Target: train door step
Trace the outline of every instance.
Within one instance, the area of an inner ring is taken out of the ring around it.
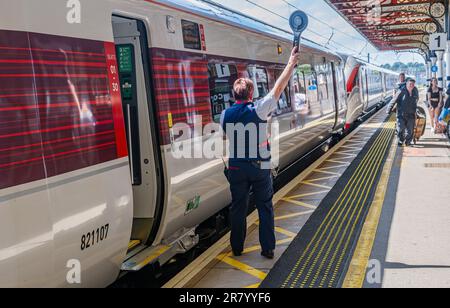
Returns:
[[[174,255],[171,251],[171,246],[161,245],[154,247],[146,247],[142,245],[138,245],[131,251],[127,257],[126,261],[122,265],[121,271],[138,271],[151,264],[153,264],[160,260],[163,264],[162,259],[169,258],[169,259]]]
[[[131,240],[129,243],[128,248],[128,252],[132,251],[135,248],[141,244],[141,241],[139,240]]]

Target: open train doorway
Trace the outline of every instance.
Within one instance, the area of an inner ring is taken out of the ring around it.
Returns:
[[[159,219],[162,211],[161,207],[162,181],[160,169],[160,162],[157,131],[155,121],[155,112],[152,103],[152,83],[150,71],[148,40],[145,24],[141,21],[113,15],[112,21],[120,81],[123,108],[130,161],[130,169],[133,189],[134,209],[132,240],[137,240],[144,244],[151,244],[157,232]]]

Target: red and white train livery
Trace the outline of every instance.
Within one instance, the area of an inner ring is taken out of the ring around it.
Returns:
[[[0,1],[0,287],[107,286],[117,278],[121,270],[137,270],[152,262],[165,263],[176,254],[189,250],[199,241],[195,229],[204,221],[228,206],[230,197],[221,159],[176,159],[172,153],[181,141],[172,128],[178,123],[193,124],[200,115],[203,126],[217,121],[222,110],[233,103],[231,89],[234,79],[243,76],[252,78],[257,85],[257,97],[267,94],[287,62],[292,45],[290,34],[237,13],[197,0],[156,1],[152,0],[86,0],[72,1],[50,0]],[[273,116],[280,126],[280,170],[285,168],[345,126],[348,111],[343,59],[331,51],[305,40],[302,47],[301,63]],[[201,135],[182,136],[195,146],[211,136]]]

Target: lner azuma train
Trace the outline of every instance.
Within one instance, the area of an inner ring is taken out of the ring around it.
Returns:
[[[345,130],[349,129],[366,114],[388,102],[393,98],[394,92],[397,89],[399,80],[399,73],[384,69],[361,60],[352,56],[342,55],[345,62],[346,89],[348,97],[347,103],[348,105],[348,110],[346,117]]]
[[[232,11],[197,0],[147,1],[125,0],[68,1],[54,0],[16,0],[0,2],[0,287],[106,286],[115,281],[121,271],[136,271],[151,263],[165,264],[175,255],[189,250],[198,243],[197,226],[228,206],[231,200],[227,182],[224,176],[222,159],[176,159],[172,153],[181,143],[173,128],[181,122],[191,126],[201,117],[201,126],[218,122],[221,112],[233,103],[232,84],[239,77],[249,77],[257,84],[256,98],[266,96],[287,63],[292,45],[291,34]],[[301,63],[273,114],[272,121],[280,123],[280,170],[284,169],[338,131],[343,129],[350,111],[347,106],[345,63],[339,55],[305,39],[302,48]],[[183,136],[194,147],[211,136],[199,134]]]

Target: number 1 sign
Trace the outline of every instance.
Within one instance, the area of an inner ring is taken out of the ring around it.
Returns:
[[[433,51],[445,51],[447,46],[447,34],[445,33],[435,33],[430,35],[430,49]]]

